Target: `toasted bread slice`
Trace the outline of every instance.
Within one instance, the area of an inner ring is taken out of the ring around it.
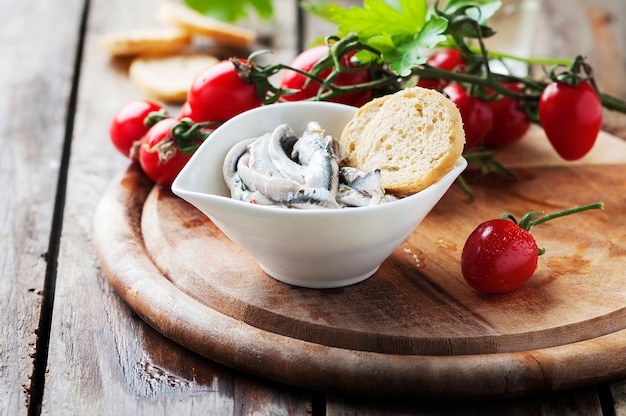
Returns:
[[[463,152],[465,137],[460,112],[453,102],[437,91],[418,87],[414,87],[375,99],[363,106],[346,126],[339,141],[345,146],[349,164],[366,172],[377,168],[381,169],[381,184],[387,191],[402,195],[416,193],[436,182],[451,170]]]
[[[157,18],[162,22],[187,31],[193,35],[205,36],[212,39],[217,43],[240,48],[247,48],[251,46],[256,39],[256,33],[252,30],[219,21],[208,16],[203,15],[184,5],[168,1],[162,4],[157,11]]]
[[[366,134],[369,127],[369,123],[376,115],[380,110],[387,99],[388,99],[393,95],[386,95],[368,102],[361,107],[359,109],[355,115],[346,126],[343,131],[340,141],[345,148],[347,152],[346,156],[353,167],[357,160],[351,160],[356,156],[357,147],[362,146],[363,145],[358,143],[361,142]]]
[[[203,70],[218,62],[218,58],[211,55],[195,53],[195,54],[164,56],[142,56],[134,59],[129,68],[129,76],[134,85],[140,90],[154,98],[161,101],[182,103],[186,100],[188,91],[194,80]]]
[[[113,56],[131,56],[143,54],[165,54],[178,53],[182,51],[190,45],[192,39],[189,33],[180,29],[169,27],[163,27],[159,28],[142,28],[123,31],[101,35],[98,39],[98,44],[101,50]]]

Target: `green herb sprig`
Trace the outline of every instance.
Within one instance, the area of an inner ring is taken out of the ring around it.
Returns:
[[[184,0],[185,4],[189,7],[201,13],[222,21],[230,23],[234,23],[250,16],[251,12],[256,12],[261,19],[268,20],[274,16],[273,0],[230,0],[226,1],[220,0]]]

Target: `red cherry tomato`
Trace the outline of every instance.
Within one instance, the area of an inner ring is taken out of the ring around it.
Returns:
[[[588,81],[583,81],[574,86],[564,83],[553,82],[548,85],[541,94],[539,105],[539,119],[551,144],[557,153],[565,160],[577,160],[586,155],[594,145],[602,124],[602,103],[596,91]]]
[[[470,97],[465,89],[461,86],[457,84],[450,84],[443,89],[443,92],[447,94],[459,109],[463,122],[463,127],[465,132],[466,140],[465,148],[469,149],[479,144],[485,137],[492,127],[493,123],[494,115],[488,103],[478,98]]]
[[[520,140],[528,130],[530,126],[530,120],[527,115],[522,109],[518,101],[510,97],[505,97],[496,101],[490,101],[489,105],[493,113],[493,122],[492,127],[483,140],[484,144],[488,147],[496,147],[509,144]],[[518,84],[507,84],[506,86],[513,91],[518,92],[521,90]]]
[[[178,120],[173,118],[167,118],[160,121],[151,128],[146,134],[142,140],[139,153],[139,162],[145,174],[156,183],[163,186],[171,186],[174,180],[190,158],[192,154],[181,154],[171,133],[172,127],[178,123]]]
[[[534,226],[561,217],[593,209],[603,209],[604,205],[601,201],[591,204],[580,206],[543,216],[541,211],[532,211],[523,216],[518,222],[509,214],[505,214],[500,218],[483,222],[470,234],[463,248],[461,258],[461,269],[463,277],[472,288],[485,293],[502,293],[516,289],[528,280],[536,270],[538,257],[544,250],[538,248],[535,239],[530,233],[530,229]]]
[[[149,129],[149,128],[144,122],[147,116],[151,113],[163,110],[162,106],[153,102],[144,100],[132,101],[124,105],[114,116],[110,124],[109,131],[110,139],[117,150],[123,155],[132,159],[137,159],[136,155],[132,155],[131,152],[135,142],[140,141]]]
[[[195,122],[198,120],[194,120],[194,116],[189,101],[185,101],[181,107],[177,116],[178,119],[181,120],[184,118],[189,118]]]
[[[472,288],[485,293],[501,293],[510,291],[520,286],[530,278],[536,269],[538,258],[538,248],[534,237],[528,232],[509,219],[494,219],[482,223],[470,234],[462,250],[461,265],[463,277]]]
[[[449,71],[465,72],[464,71],[466,63],[462,58],[459,51],[456,49],[445,49],[435,53],[427,59],[427,64],[433,67]],[[425,88],[438,89],[445,87],[449,82],[442,80],[420,79],[417,85]]]
[[[234,64],[227,59],[208,68],[196,77],[188,93],[188,102],[193,115],[192,119],[197,122],[223,122],[245,111],[262,105],[261,101],[256,94],[256,88],[254,84],[245,82],[239,75]],[[240,61],[244,64],[248,63],[244,60]]]
[[[280,84],[280,88],[300,91],[296,93],[282,96],[285,101],[297,101],[310,99],[317,96],[321,85],[313,80],[306,85],[308,78],[294,71],[286,70]],[[320,45],[308,49],[304,51],[296,57],[290,66],[305,72],[310,72],[314,65],[327,56],[329,49],[328,45]],[[347,86],[365,83],[371,81],[371,76],[367,70],[355,72],[341,72],[335,79],[333,84],[339,86]],[[366,103],[372,97],[372,91],[368,89],[331,98],[329,101],[341,103],[359,107]],[[349,68],[358,68],[349,60],[354,54],[348,54],[342,59],[342,64]],[[328,69],[317,75],[322,79],[326,79],[332,70]]]

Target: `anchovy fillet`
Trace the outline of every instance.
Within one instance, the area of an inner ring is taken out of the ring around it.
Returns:
[[[317,122],[309,122],[302,136],[293,147],[292,157],[297,157],[300,164],[307,167],[305,175],[305,182],[308,186],[327,189],[332,192],[336,189],[338,182],[338,173],[339,169],[337,156],[332,145],[333,140],[330,136],[326,136],[324,131]]]
[[[277,170],[285,177],[293,179],[301,183],[305,181],[305,167],[301,165],[291,158],[288,154],[298,140],[296,136],[288,125],[284,124],[275,129],[270,138],[267,145],[267,152],[271,161]]]
[[[382,199],[385,193],[384,188],[380,185],[381,175],[381,169],[376,169],[369,172],[364,172],[352,167],[342,167],[340,173],[340,178],[347,186],[360,193],[370,197],[370,204],[378,204]]]
[[[235,176],[237,169],[237,165],[240,159],[248,150],[248,145],[253,142],[256,138],[250,138],[252,139],[244,140],[239,142],[230,149],[225,158],[223,165],[223,173],[224,179],[228,187],[232,188],[233,177]]]
[[[297,136],[287,124],[280,125],[271,133],[239,142],[228,152],[223,165],[224,180],[229,188],[232,198],[258,204],[301,209],[367,206],[382,203],[389,200],[380,184],[381,173],[379,169],[369,172],[363,172],[355,168],[339,166],[345,157],[345,151],[339,142],[328,136],[318,123],[313,121],[308,123],[301,137]]]

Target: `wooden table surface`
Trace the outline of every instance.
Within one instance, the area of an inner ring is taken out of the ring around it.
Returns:
[[[378,401],[299,389],[240,373],[195,354],[159,334],[133,313],[114,291],[102,272],[93,241],[93,220],[96,207],[112,178],[125,170],[129,163],[110,146],[107,127],[114,112],[125,102],[145,96],[133,88],[127,76],[128,61],[113,61],[96,47],[98,36],[104,33],[154,24],[158,0],[66,0],[48,3],[35,0],[5,0],[0,3],[0,91],[0,178],[4,186],[0,190],[0,295],[2,310],[0,329],[0,415],[125,415],[146,414],[183,415],[200,414],[235,415],[462,414],[626,414],[626,379],[582,388],[510,400],[483,402]],[[589,56],[602,90],[626,99],[626,12],[622,0],[543,0],[536,18],[531,45],[535,55],[571,57],[578,53]],[[296,53],[299,44],[295,0],[276,0],[277,19],[268,42],[257,46],[275,50],[274,59],[288,62]],[[326,23],[307,17],[303,30],[304,42],[332,31]],[[626,140],[626,122],[623,115],[607,114],[604,129]]]

